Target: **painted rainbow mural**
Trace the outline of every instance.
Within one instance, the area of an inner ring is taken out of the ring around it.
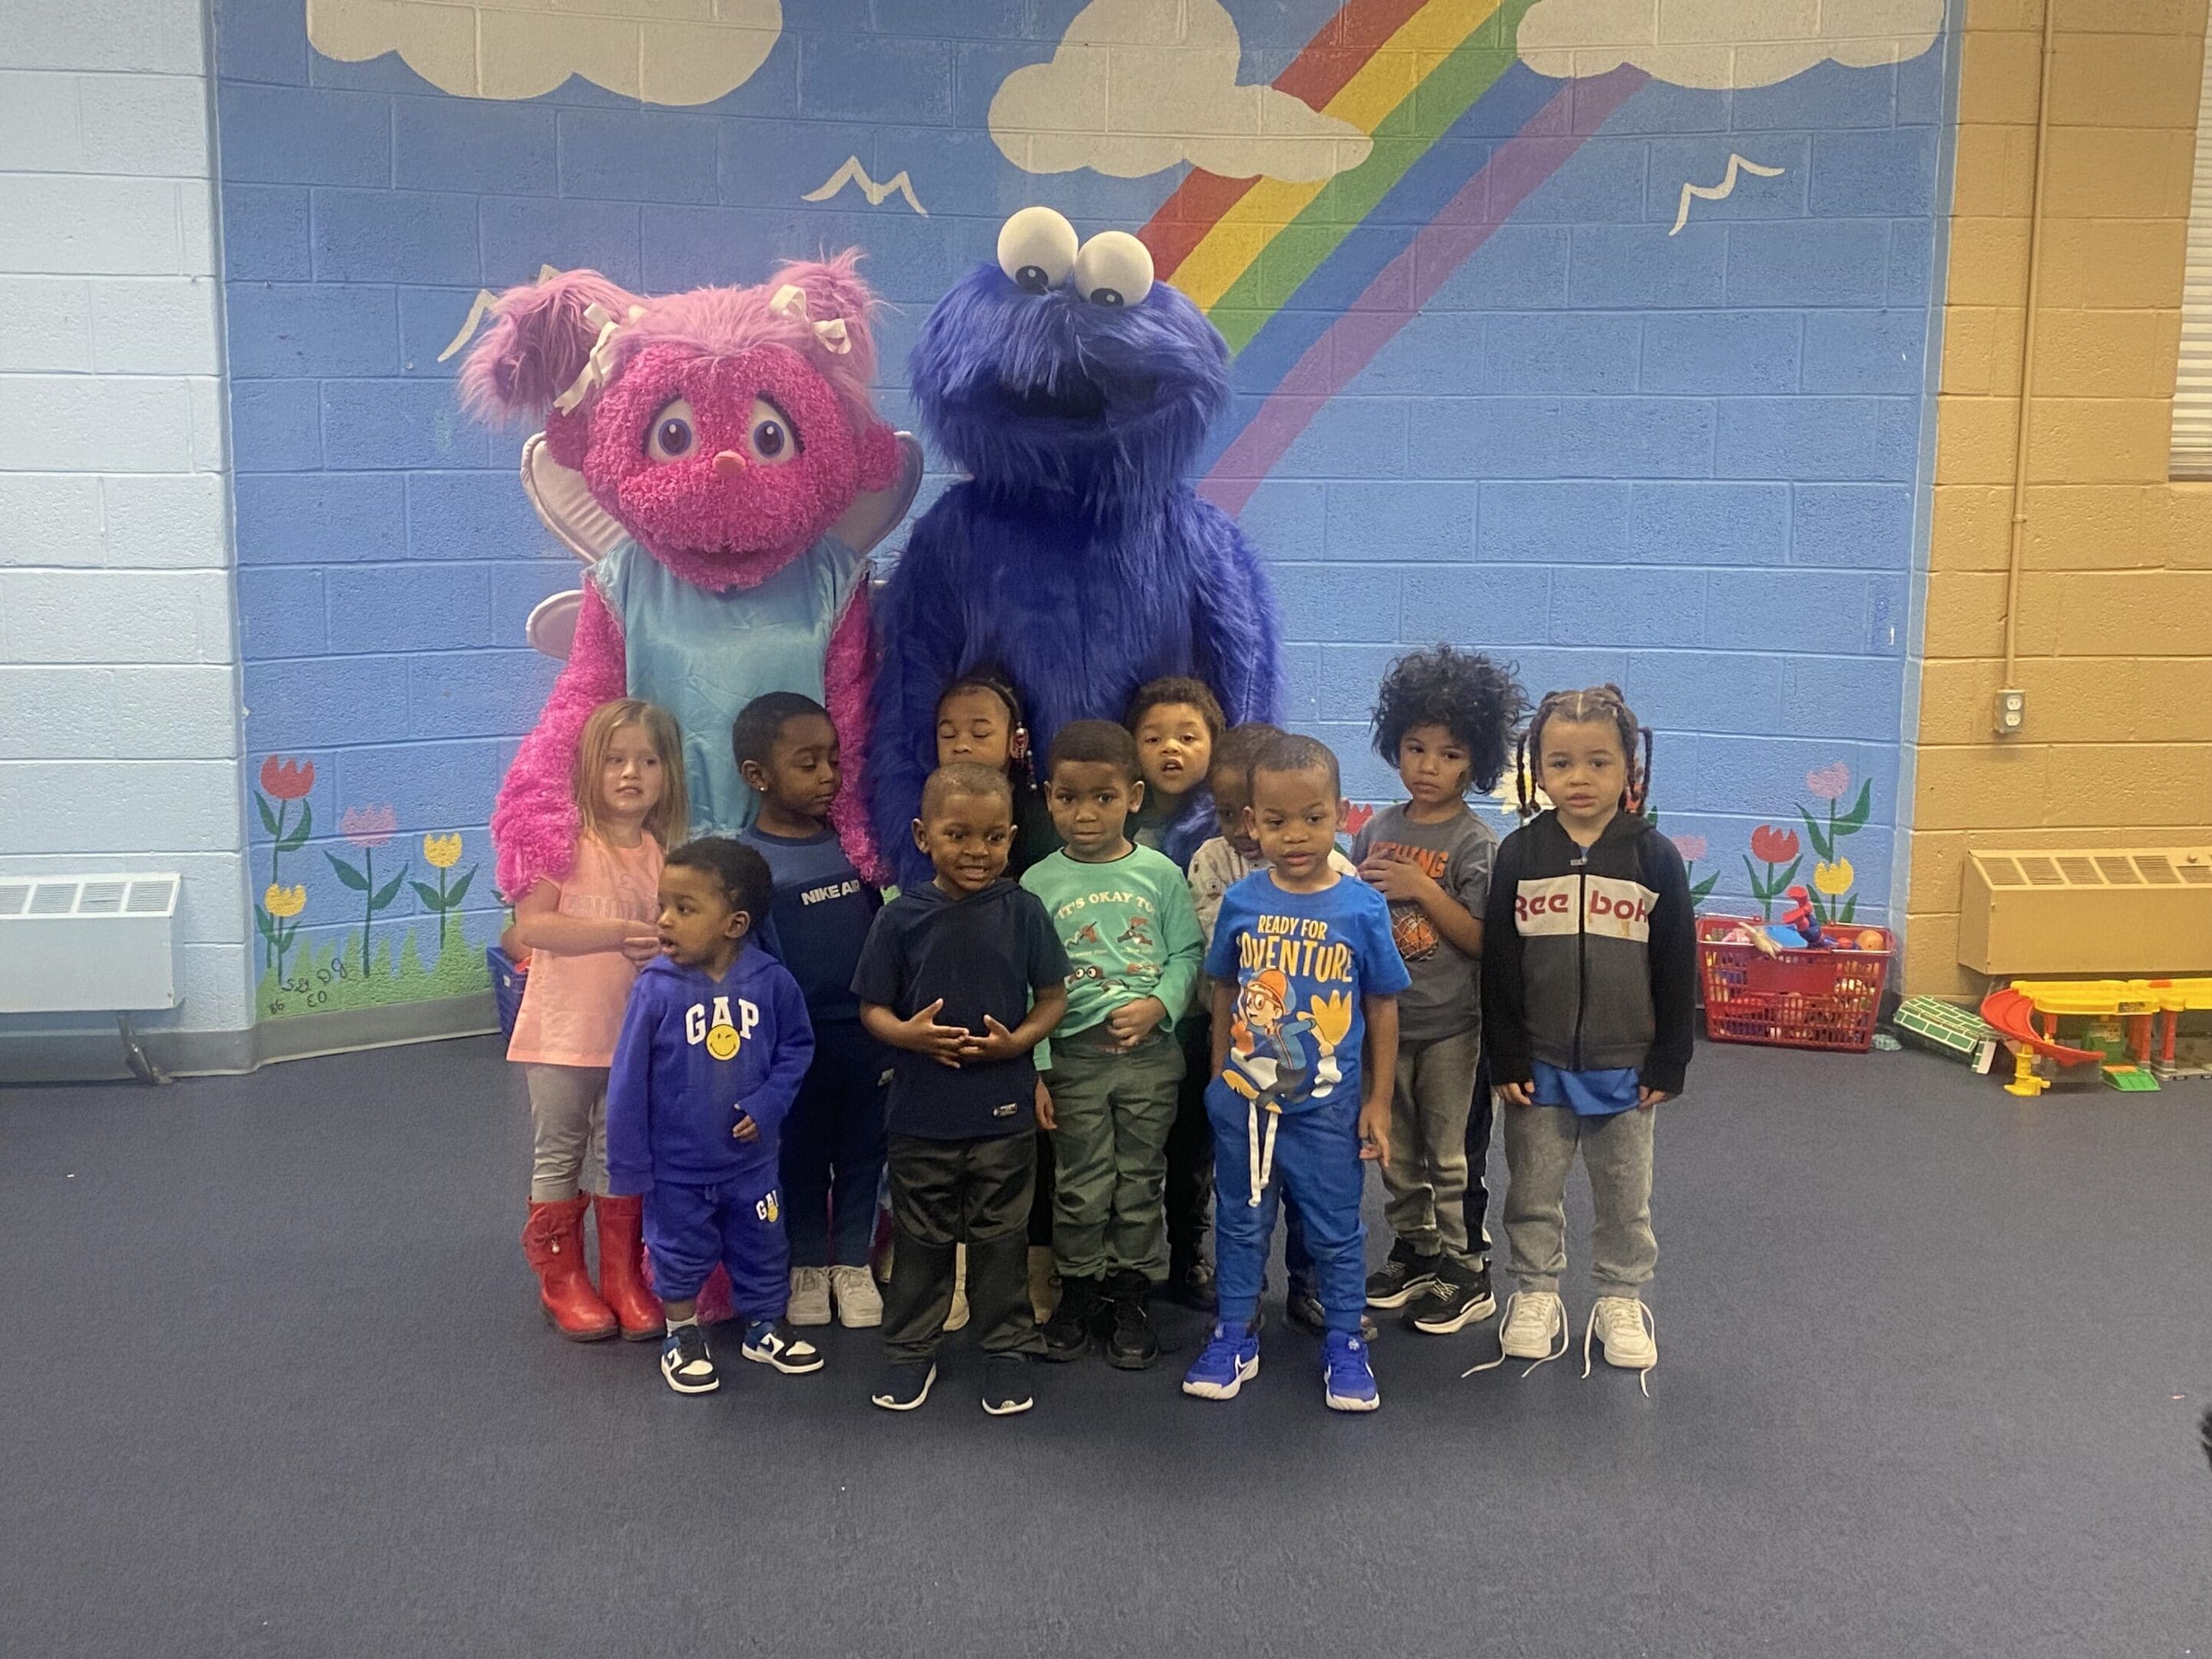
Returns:
[[[1534,190],[1551,177],[1649,78],[1633,68],[1571,82],[1552,82],[1518,65],[1516,33],[1534,0],[1351,0],[1326,21],[1273,85],[1372,136],[1374,146],[1364,163],[1322,182],[1226,178],[1198,170],[1188,175],[1140,231],[1163,278],[1175,282],[1219,328],[1237,359],[1237,415],[1201,488],[1228,511],[1238,511],[1326,403],[1350,383]]]

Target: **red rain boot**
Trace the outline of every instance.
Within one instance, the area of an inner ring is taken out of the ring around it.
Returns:
[[[639,1195],[592,1194],[598,1232],[600,1294],[617,1316],[623,1340],[634,1341],[656,1340],[664,1334],[664,1312],[659,1300],[647,1289],[641,1267],[642,1196]]]
[[[544,1316],[563,1337],[578,1341],[600,1340],[616,1335],[617,1322],[614,1313],[594,1291],[585,1266],[581,1223],[588,1200],[580,1193],[569,1200],[555,1202],[532,1201],[522,1241],[526,1259],[538,1275]]]

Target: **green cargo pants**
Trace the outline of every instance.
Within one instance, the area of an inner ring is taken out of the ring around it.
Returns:
[[[1175,1119],[1184,1058],[1165,1023],[1133,1050],[1114,1048],[1103,1024],[1051,1042],[1051,1069],[1043,1076],[1057,1121],[1053,1135],[1055,1179],[1053,1240],[1056,1266],[1062,1277],[1098,1278],[1121,1269],[1136,1269],[1155,1283],[1165,1279],[1167,1265],[1163,1198],[1168,1136]]]

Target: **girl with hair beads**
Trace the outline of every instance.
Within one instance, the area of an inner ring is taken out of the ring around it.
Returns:
[[[1013,794],[1015,836],[1006,873],[1017,881],[1030,866],[1059,848],[1060,841],[1036,781],[1030,737],[1024,720],[1020,700],[1013,687],[994,672],[981,668],[957,678],[940,694],[937,711],[937,766],[972,762],[1005,771]]]
[[[623,699],[599,704],[584,722],[572,786],[581,826],[569,872],[558,880],[539,879],[517,902],[512,938],[532,957],[507,1058],[524,1066],[532,1109],[534,1151],[528,1221],[521,1242],[538,1279],[544,1316],[562,1335],[574,1340],[653,1340],[662,1333],[662,1308],[641,1276],[641,1200],[608,1194],[605,1158],[605,1088],[628,996],[640,968],[659,953],[657,891],[666,845],[688,823],[680,734],[668,713],[643,701]],[[598,1209],[600,1281],[596,1290],[585,1267],[581,1224],[587,1206]]]
[[[1656,1330],[1639,1294],[1654,1273],[1656,1252],[1650,1214],[1655,1107],[1680,1093],[1692,1048],[1696,956],[1687,878],[1679,853],[1640,812],[1650,791],[1651,740],[1614,685],[1548,694],[1537,707],[1516,757],[1521,811],[1530,817],[1498,850],[1486,919],[1482,984],[1484,1024],[1498,1095],[1504,1108],[1504,1135],[1510,1179],[1504,1218],[1516,1289],[1500,1332],[1501,1357],[1541,1364],[1565,1352],[1570,1338],[1559,1283],[1565,1267],[1564,1187],[1579,1148],[1594,1198],[1593,1276],[1597,1293],[1584,1337],[1586,1376],[1593,1334],[1611,1365],[1647,1373],[1656,1363]],[[1538,813],[1534,792],[1539,786],[1553,805]]]

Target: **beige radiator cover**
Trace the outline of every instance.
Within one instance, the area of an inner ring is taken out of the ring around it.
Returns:
[[[2159,975],[2212,972],[2212,847],[2159,848],[2088,848],[2069,851],[1977,849],[1967,853],[1960,921],[1960,963],[1980,973],[2004,976],[2027,975]]]

